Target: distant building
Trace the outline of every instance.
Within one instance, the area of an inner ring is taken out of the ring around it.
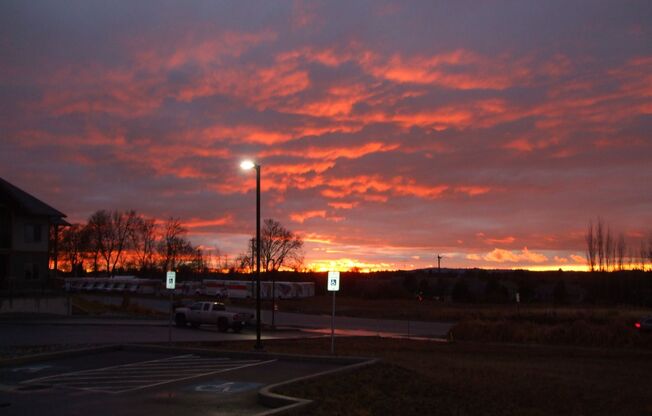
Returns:
[[[70,225],[63,219],[67,216],[57,210],[1,178],[0,179],[0,290],[38,288],[43,287],[49,275],[49,266],[50,252],[56,253],[56,247],[50,247],[50,230],[57,234],[60,226]]]

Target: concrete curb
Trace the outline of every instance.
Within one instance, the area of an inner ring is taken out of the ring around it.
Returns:
[[[272,390],[295,383],[309,380],[337,373],[342,373],[352,371],[371,365],[378,363],[380,359],[368,359],[367,357],[366,361],[351,364],[345,367],[333,369],[310,375],[304,376],[267,386],[261,389],[258,394],[258,398],[260,403],[273,409],[256,414],[255,416],[263,416],[276,415],[295,410],[305,408],[313,403],[313,400],[287,396],[272,392]]]

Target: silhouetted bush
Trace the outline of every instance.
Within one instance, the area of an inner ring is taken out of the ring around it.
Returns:
[[[468,285],[465,281],[460,279],[455,284],[453,288],[451,296],[453,301],[458,302],[474,302],[474,297],[469,289]]]

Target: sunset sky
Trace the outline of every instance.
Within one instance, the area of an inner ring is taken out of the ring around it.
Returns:
[[[409,269],[434,265],[439,252],[446,267],[531,268],[572,268],[584,265],[584,233],[589,219],[601,216],[615,233],[623,232],[633,249],[652,231],[652,1],[372,1],[310,2],[24,1],[0,2],[0,176],[66,213],[70,222],[83,222],[97,209],[132,209],[155,218],[181,217],[193,243],[234,256],[246,249],[247,240],[255,231],[255,174],[239,169],[240,160],[252,157],[262,165],[263,218],[274,218],[304,237],[306,264],[315,268]]]

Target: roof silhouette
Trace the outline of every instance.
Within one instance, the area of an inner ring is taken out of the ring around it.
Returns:
[[[66,215],[40,200],[12,184],[0,177],[0,195],[5,195],[8,199],[27,213],[34,216],[42,216],[53,217],[53,219],[61,219],[67,216]]]

